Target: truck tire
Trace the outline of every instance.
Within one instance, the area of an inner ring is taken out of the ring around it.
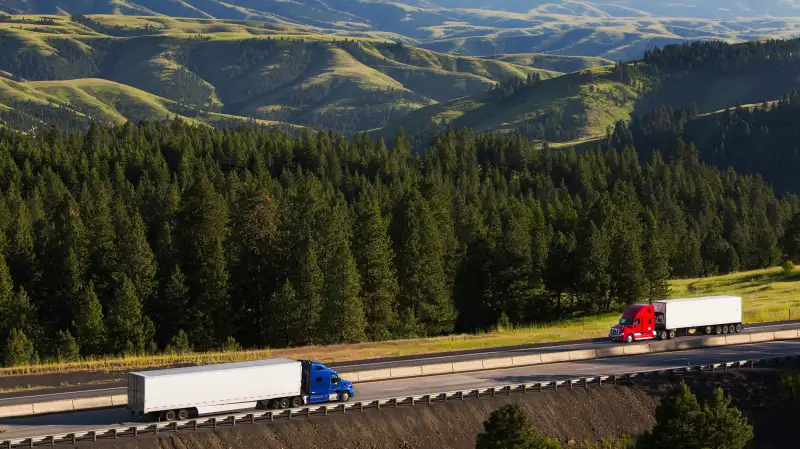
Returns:
[[[288,398],[282,398],[278,400],[279,402],[279,408],[284,409],[289,407],[290,403],[290,402]]]
[[[294,396],[291,400],[291,404],[292,408],[296,408],[302,406],[304,401],[303,402],[303,398],[299,396],[295,397]]]
[[[704,331],[706,335],[711,335],[713,331],[711,326],[707,326]]]
[[[345,402],[349,401],[350,397],[350,396],[349,392],[345,391],[346,392],[342,392],[340,396],[340,400],[341,402]]]
[[[186,420],[189,418],[189,414],[188,410],[184,409],[182,409],[178,411],[177,416],[178,420],[182,420],[180,421]]]
[[[165,412],[164,413],[164,419],[167,421],[175,421],[176,417],[176,413],[175,410],[169,410]]]
[[[743,327],[741,323],[737,324],[736,324],[735,328],[737,333],[740,333],[743,329]]]
[[[716,326],[715,327],[715,334],[721,334],[722,332],[722,327],[718,325]]]
[[[659,331],[658,336],[659,340],[664,340],[668,339],[668,336],[667,331],[664,330],[660,332]]]
[[[676,331],[674,330],[670,330],[668,334],[668,339],[674,339],[676,335]]]
[[[628,334],[625,339],[626,343],[631,343],[635,340],[634,339],[632,334]]]
[[[724,334],[728,334],[729,332],[729,326],[727,325],[723,325],[722,328],[722,333]]]

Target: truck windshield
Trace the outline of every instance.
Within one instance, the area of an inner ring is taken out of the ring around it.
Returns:
[[[619,321],[619,324],[624,325],[629,325],[633,323],[633,318],[626,317],[622,317]]]

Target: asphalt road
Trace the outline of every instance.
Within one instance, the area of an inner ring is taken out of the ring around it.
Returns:
[[[327,365],[339,372],[345,380],[348,372],[393,368],[431,363],[447,363],[487,358],[561,352],[585,349],[594,349],[605,346],[623,344],[612,342],[604,338],[584,340],[577,340],[554,343],[545,343],[526,345],[440,353],[421,354],[410,356],[345,362]],[[87,385],[62,389],[51,389],[40,392],[35,391],[10,393],[0,396],[0,406],[17,405],[71,399],[77,399],[126,394],[125,380],[107,385],[99,386]],[[747,333],[800,328],[800,319],[777,323],[766,323],[746,326],[742,333]],[[678,337],[682,340],[691,340],[705,337],[701,335]],[[634,344],[646,344],[650,341],[633,343]]]
[[[365,401],[383,398],[419,395],[431,393],[551,380],[563,380],[582,376],[619,374],[636,371],[642,371],[719,362],[731,362],[755,358],[765,358],[800,354],[800,341],[791,340],[743,345],[710,348],[667,353],[661,353],[531,366],[463,374],[457,374],[408,379],[388,380],[357,385],[355,401]],[[24,418],[0,419],[0,430],[6,430],[0,436],[0,440],[103,429],[107,427],[142,425],[142,422],[132,422],[130,412],[124,409],[111,409]]]

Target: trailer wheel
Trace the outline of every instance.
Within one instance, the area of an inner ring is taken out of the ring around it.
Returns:
[[[176,412],[173,410],[169,410],[165,412],[164,413],[164,417],[166,421],[175,421],[176,417]]]
[[[303,398],[299,396],[295,397],[293,397],[291,401],[291,405],[294,409],[303,405]]]
[[[728,326],[729,328],[729,333],[734,334],[732,333],[736,333],[736,328],[734,324],[732,324]]]
[[[184,409],[180,409],[177,414],[178,420],[184,421],[182,420],[187,420],[189,416],[189,414],[188,410]]]
[[[676,335],[676,331],[674,330],[670,330],[668,336],[669,339],[674,339]]]
[[[350,396],[349,392],[346,391],[341,393],[340,398],[341,402],[345,402],[349,401],[350,397]]]
[[[707,326],[704,331],[706,335],[711,335],[712,333],[712,328],[709,326]]]
[[[715,327],[715,333],[717,334],[721,334],[722,332],[722,327],[718,325],[718,326]]]
[[[279,399],[279,406],[281,409],[288,408],[290,404],[290,402],[288,398],[283,398]]]
[[[741,332],[743,329],[743,327],[741,323],[737,324],[736,324],[735,328],[737,333]]]
[[[722,325],[722,333],[724,334],[728,334],[729,332],[729,327],[728,325],[724,325],[723,327]]]

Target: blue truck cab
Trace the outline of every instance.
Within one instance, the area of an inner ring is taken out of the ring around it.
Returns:
[[[307,403],[311,404],[338,401],[345,402],[355,396],[352,382],[341,379],[338,373],[322,364],[317,362],[306,360],[301,361],[303,377],[301,387]]]

